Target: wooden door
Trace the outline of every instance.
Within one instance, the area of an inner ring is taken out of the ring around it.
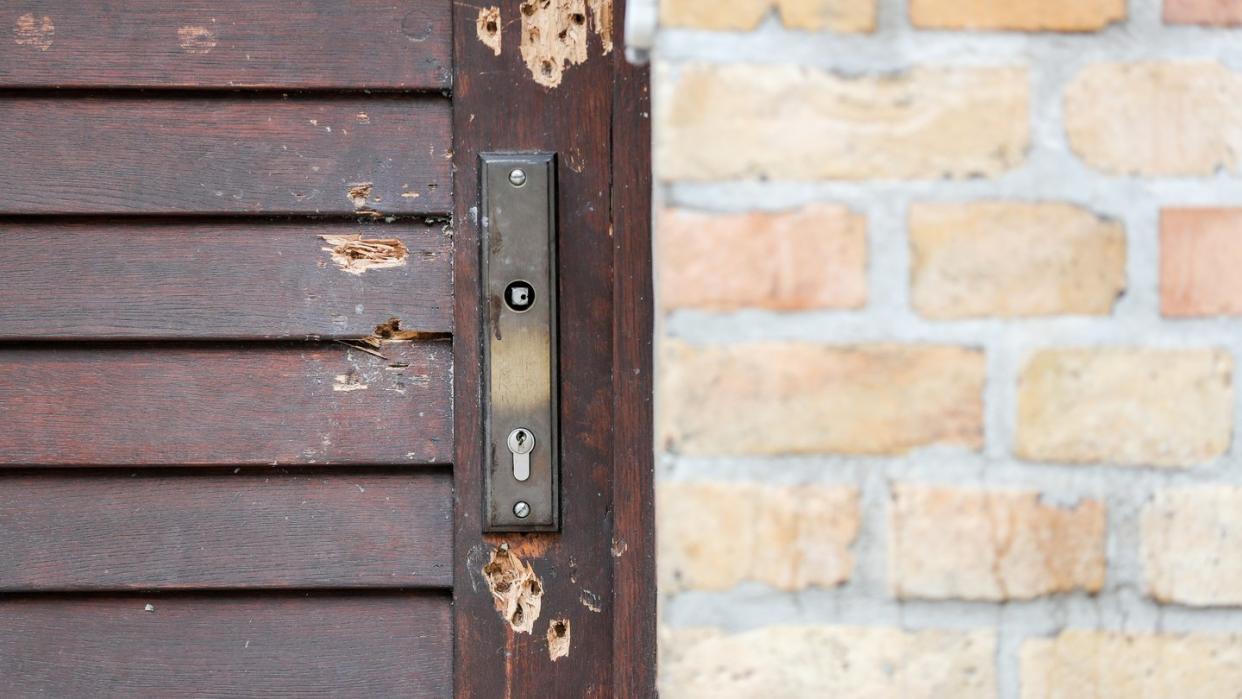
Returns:
[[[649,194],[647,76],[620,55],[623,7],[601,0],[510,0],[482,6],[439,0],[185,0],[15,0],[2,8],[12,34],[0,42],[0,586],[0,694],[7,696],[592,697],[653,695],[654,607],[651,515]],[[557,533],[484,535],[482,521],[478,154],[488,151],[551,151],[558,155],[561,530]],[[524,618],[514,621],[509,585],[520,578]]]

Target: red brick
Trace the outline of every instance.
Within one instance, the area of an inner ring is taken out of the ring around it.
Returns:
[[[1242,314],[1242,228],[1242,209],[1172,209],[1162,212],[1160,239],[1161,246],[1160,269],[1161,306],[1164,315],[1180,317]]]
[[[659,291],[663,308],[690,308],[723,311],[754,307],[775,310],[855,309],[866,303],[867,242],[865,218],[842,206],[816,205],[790,212],[719,215],[671,209],[659,217]]]
[[[1164,0],[1164,22],[1171,24],[1190,24],[1220,26],[1231,26],[1242,25],[1242,0]]]

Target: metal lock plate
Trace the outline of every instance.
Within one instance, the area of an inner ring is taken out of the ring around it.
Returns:
[[[553,531],[559,528],[557,348],[556,220],[555,155],[548,153],[522,154],[483,153],[480,157],[483,298],[486,304],[484,316],[484,385],[485,531]]]

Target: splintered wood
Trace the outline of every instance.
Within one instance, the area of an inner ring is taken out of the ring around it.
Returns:
[[[479,40],[492,49],[495,56],[499,56],[502,51],[502,38],[500,12],[499,7],[493,6],[479,9],[476,25],[476,32]]]
[[[490,560],[482,570],[494,600],[495,609],[516,633],[531,633],[541,610],[542,584],[530,564],[523,561],[510,551],[507,544],[503,544],[492,552]]]
[[[383,342],[398,342],[407,341],[444,339],[448,337],[450,333],[420,331],[416,330],[403,330],[400,326],[400,318],[393,317],[375,327],[373,334],[360,340],[373,347],[380,347]]]
[[[321,248],[330,253],[332,261],[343,270],[359,276],[369,270],[405,266],[408,256],[408,249],[402,241],[396,238],[363,239],[360,233],[352,235],[323,235],[319,237],[332,247]]]
[[[547,636],[548,650],[550,659],[554,662],[560,658],[569,656],[571,641],[571,627],[569,619],[564,618],[552,619],[549,625]]]
[[[452,333],[411,330],[401,330],[400,325],[400,318],[393,317],[375,327],[373,333],[367,336],[349,340],[337,340],[337,342],[387,361],[387,356],[377,351],[385,342],[406,342],[418,340],[440,340],[450,338]]]
[[[601,44],[603,54],[609,54],[613,48],[611,36],[613,17],[612,0],[527,0],[520,5],[521,21],[520,53],[534,80],[540,85],[553,88],[561,83],[564,71],[567,67],[584,63],[588,57],[589,33],[593,30]]]

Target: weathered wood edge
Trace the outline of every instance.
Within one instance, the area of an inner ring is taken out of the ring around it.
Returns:
[[[612,204],[614,255],[614,386],[613,533],[611,543],[614,580],[614,697],[656,697],[657,603],[654,504],[653,373],[654,308],[653,301],[651,193],[652,183],[650,101],[650,68],[632,64],[625,58],[625,2],[619,2],[614,23],[614,61],[616,66],[612,134]]]

